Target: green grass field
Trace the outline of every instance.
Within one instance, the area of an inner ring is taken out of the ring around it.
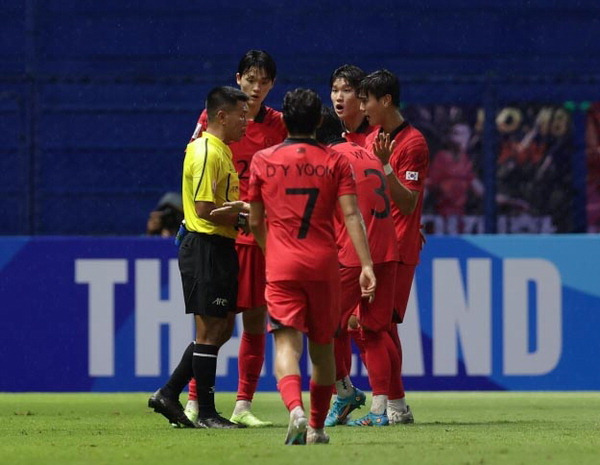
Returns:
[[[211,464],[328,464],[474,464],[600,464],[600,393],[410,393],[409,398],[416,420],[414,425],[377,428],[336,427],[328,429],[331,445],[283,446],[287,423],[287,413],[277,393],[259,393],[253,405],[256,415],[275,421],[275,427],[261,429],[246,429],[229,431],[177,429],[171,428],[166,420],[146,407],[148,393],[106,394],[0,394],[0,464],[26,464]],[[217,393],[217,402],[224,415],[230,414],[235,398],[232,393]]]

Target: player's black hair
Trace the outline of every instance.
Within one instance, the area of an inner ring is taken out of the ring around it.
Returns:
[[[298,135],[309,135],[314,133],[320,121],[322,104],[320,98],[314,90],[298,88],[292,91],[289,91],[285,94],[283,104],[283,118],[286,126],[291,136]]]
[[[317,129],[316,136],[317,141],[325,145],[328,145],[343,138],[342,134],[345,130],[341,121],[335,113],[333,109],[330,107],[323,105],[321,111],[321,123]]]
[[[228,110],[237,105],[237,101],[247,102],[249,99],[248,95],[238,89],[227,86],[220,86],[212,89],[207,96],[205,106],[207,112],[208,120],[210,121],[214,119],[218,111],[222,109]]]
[[[237,73],[241,76],[252,68],[262,69],[271,81],[274,81],[276,76],[277,70],[275,62],[271,56],[266,51],[260,50],[249,50],[242,58],[239,63]]]
[[[400,105],[400,84],[396,75],[386,69],[382,69],[369,74],[361,82],[359,88],[359,95],[362,97],[366,97],[370,94],[374,96],[378,99],[388,94],[391,96],[392,105],[399,107]]]
[[[340,79],[344,79],[353,89],[358,90],[360,83],[364,78],[366,74],[362,69],[354,65],[346,64],[337,68],[332,74],[330,78],[330,87],[332,87],[335,80]]]

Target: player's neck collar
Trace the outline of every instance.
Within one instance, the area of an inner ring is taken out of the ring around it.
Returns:
[[[253,121],[257,123],[263,123],[266,116],[267,110],[265,105],[263,104],[261,104],[261,106],[258,112],[254,118]]]
[[[362,134],[366,132],[369,126],[369,123],[367,118],[365,117],[362,121],[361,123],[354,132],[357,133]]]
[[[390,133],[390,140],[394,140],[397,135],[404,129],[409,126],[409,122],[405,120],[396,128]],[[379,132],[381,133],[383,132],[383,128],[380,128]]]
[[[364,117],[359,125],[354,131],[350,131],[344,121],[342,121],[342,124],[347,133],[365,133],[369,126],[368,118]]]
[[[312,145],[319,147],[321,146],[315,139],[307,137],[289,137],[285,139],[284,144],[295,144],[302,143]]]
[[[227,145],[219,136],[207,131],[204,131],[202,135],[206,138],[219,144],[223,146],[227,147]]]
[[[346,143],[347,141],[346,139],[342,137],[338,137],[338,138],[328,141],[327,145],[332,146],[337,145],[342,143]]]

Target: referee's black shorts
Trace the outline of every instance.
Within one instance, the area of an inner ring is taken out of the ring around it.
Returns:
[[[182,281],[186,313],[190,313],[215,317],[226,318],[228,313],[236,311],[236,307],[238,288],[238,275],[239,267],[237,254],[235,248],[235,240],[221,236],[190,232],[184,238],[179,249],[179,265]]]

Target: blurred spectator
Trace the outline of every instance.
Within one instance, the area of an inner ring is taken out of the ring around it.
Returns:
[[[570,113],[563,108],[555,105],[544,105],[527,104],[519,106],[507,107],[500,111],[496,119],[496,124],[501,138],[498,162],[498,194],[499,212],[513,216],[527,210],[531,218],[547,221],[546,230],[534,230],[521,232],[569,232],[572,228],[571,206],[573,199],[571,166],[573,153],[572,132],[572,121]]]
[[[472,132],[468,124],[459,121],[451,126],[444,148],[434,155],[427,184],[428,190],[433,199],[435,213],[444,216],[456,215],[461,216],[465,214],[470,192],[481,199],[484,189],[482,183],[477,177],[473,169],[473,164],[467,151]]]
[[[591,107],[588,113],[586,132],[587,178],[587,203],[586,208],[588,228],[588,232],[600,233],[600,103],[595,103]]]
[[[509,233],[538,233],[571,232],[573,227],[572,203],[573,199],[572,165],[574,151],[571,113],[560,105],[524,103],[500,108],[495,119],[498,139],[496,196],[498,232]],[[433,157],[429,175],[428,192],[424,206],[426,231],[439,234],[476,233],[483,232],[483,204],[484,186],[482,180],[484,109],[470,106],[440,105],[422,106],[414,105],[405,109],[412,122],[425,135]],[[588,158],[588,231],[600,231],[600,103],[590,109],[588,120],[587,143]]]
[[[183,208],[181,195],[175,192],[168,192],[162,196],[154,210],[150,212],[147,222],[147,226],[146,235],[168,237],[175,236],[180,224],[183,219]]]

